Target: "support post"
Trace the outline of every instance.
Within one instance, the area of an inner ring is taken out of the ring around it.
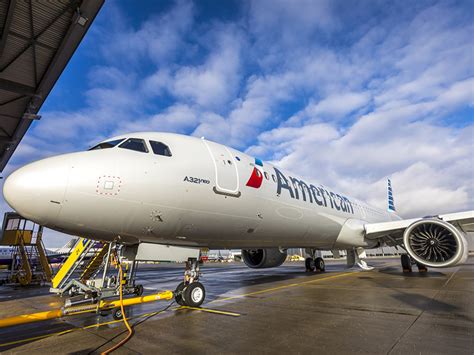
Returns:
[[[366,253],[364,248],[360,247],[354,247],[356,248],[347,249],[347,267],[350,268],[359,268],[363,270],[370,270],[375,269],[367,264],[365,260],[367,257]]]

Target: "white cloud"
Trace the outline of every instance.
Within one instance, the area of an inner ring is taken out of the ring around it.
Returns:
[[[342,94],[330,96],[319,102],[314,108],[311,113],[316,115],[321,114],[329,115],[337,117],[339,116],[348,114],[357,109],[368,102],[369,98],[369,93],[344,93]]]
[[[473,198],[474,162],[472,158],[474,127],[456,129],[433,125],[428,122],[416,122],[393,126],[389,120],[377,119],[377,130],[364,130],[354,126],[344,133],[338,132],[335,127],[327,124],[308,125],[300,127],[282,127],[259,135],[259,144],[249,149],[252,154],[273,152],[273,157],[278,165],[306,177],[339,189],[343,192],[374,203],[384,209],[386,202],[386,178],[391,176],[398,200],[398,209],[405,217],[446,212],[473,208],[474,203]]]
[[[255,36],[258,47],[265,51],[269,49],[276,52],[279,45],[291,48],[299,46],[302,41],[307,42],[316,31],[329,31],[339,26],[339,19],[334,15],[333,2],[325,0],[314,1],[308,0],[296,0],[292,1],[278,0],[259,0],[250,2],[249,13],[250,33]],[[274,56],[269,57],[276,60],[271,62],[280,62],[281,60]],[[266,57],[267,65],[271,63]]]
[[[219,115],[211,112],[206,112],[201,114],[200,119],[200,125],[196,128],[192,134],[193,136],[202,137],[216,142],[220,142],[224,144],[230,140],[230,130],[229,123],[226,119]]]
[[[113,135],[123,134],[128,132],[147,131],[159,131],[183,133],[195,127],[198,119],[196,111],[184,104],[178,104],[169,107],[161,113],[153,115],[150,117],[140,117],[133,121],[122,122]]]
[[[159,15],[151,15],[149,19],[145,21],[135,30],[128,21],[127,14],[122,13],[118,8],[112,7],[110,19],[102,26],[107,26],[108,30],[104,28],[99,38],[103,42],[101,48],[103,54],[103,58],[114,64],[120,64],[127,66],[131,64],[140,65],[140,61],[149,60],[156,64],[167,63],[174,59],[180,49],[185,43],[184,36],[187,31],[189,31],[194,22],[194,7],[192,1],[178,1],[170,10]]]
[[[206,60],[204,64],[197,66],[185,66],[178,69],[175,75],[174,80],[171,84],[172,88],[172,93],[179,98],[190,99],[195,103],[206,109],[214,109],[218,110],[234,96],[238,90],[239,80],[241,37],[235,29],[227,26],[221,28],[218,27],[214,29],[218,32],[217,38],[210,42],[215,43],[209,56]]]
[[[173,82],[172,74],[168,68],[160,68],[155,72],[151,75],[145,78],[142,83],[141,89],[140,91],[145,95],[151,97],[155,97],[160,96],[167,92],[169,87],[171,87]]]

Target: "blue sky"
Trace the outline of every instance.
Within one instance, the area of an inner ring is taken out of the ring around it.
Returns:
[[[27,162],[51,155],[85,149],[108,136],[131,131],[168,131],[206,137],[274,162],[278,165],[381,207],[386,205],[385,179],[392,176],[396,206],[403,216],[409,217],[474,208],[474,132],[473,128],[474,104],[474,5],[473,1],[299,1],[276,0],[240,1],[139,1],[118,1],[108,0],[41,110],[42,119],[34,123],[5,171],[5,175]]]

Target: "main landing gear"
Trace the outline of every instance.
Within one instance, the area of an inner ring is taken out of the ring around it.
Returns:
[[[408,273],[412,272],[412,265],[415,263],[420,273],[424,273],[428,271],[427,267],[424,265],[415,261],[407,254],[402,254],[401,257],[401,262],[402,268],[404,273]]]
[[[311,257],[307,257],[305,260],[305,265],[307,273],[308,272],[315,272],[313,271],[324,272],[325,270],[325,263],[323,258],[321,257],[314,257],[316,258]]]
[[[205,289],[203,285],[198,281],[200,275],[199,266],[199,262],[197,258],[190,258],[186,263],[186,267],[184,275],[184,281],[180,283],[177,287],[175,291],[175,300],[178,304],[183,306],[198,307],[204,302],[205,296]]]

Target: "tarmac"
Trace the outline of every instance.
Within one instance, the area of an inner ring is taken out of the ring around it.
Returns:
[[[188,354],[241,353],[258,354],[266,353],[379,354],[474,354],[474,259],[472,256],[465,265],[446,269],[431,269],[426,273],[402,274],[399,258],[369,260],[376,269],[369,271],[346,270],[344,261],[326,260],[326,273],[306,273],[302,262],[288,262],[280,267],[271,269],[249,269],[243,263],[215,264],[211,263],[203,265],[201,281],[206,287],[206,300],[201,309],[180,308],[174,303],[163,301],[131,307],[128,316],[134,327],[134,336],[113,354],[142,354],[171,353]],[[96,354],[109,348],[125,337],[127,333],[123,322],[93,314],[85,314],[65,318],[0,329],[0,352],[7,354],[46,354]],[[0,290],[0,318],[61,307],[62,301],[58,296],[48,294],[48,287],[14,288],[2,286]],[[136,280],[145,287],[145,293],[174,288],[182,280],[183,265],[141,265]]]

